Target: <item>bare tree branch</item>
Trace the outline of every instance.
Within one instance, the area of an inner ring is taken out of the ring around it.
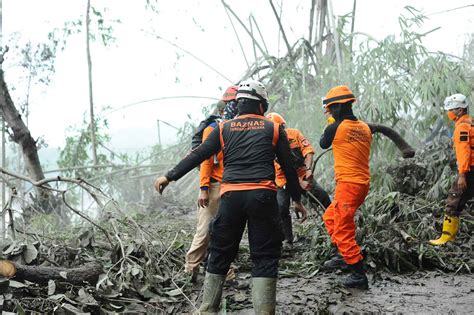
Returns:
[[[309,36],[308,41],[310,46],[311,46],[312,40],[313,25],[314,21],[314,13],[316,4],[316,0],[312,0],[311,3],[309,28]]]
[[[67,201],[65,195],[66,191],[64,191],[61,195],[64,203],[69,209],[96,227],[103,232],[107,239],[113,247],[113,245],[114,245],[107,230],[98,224],[96,223],[86,215],[84,214],[80,211],[71,206]]]
[[[229,10],[225,10],[228,18],[238,42],[243,56],[246,63],[248,69],[250,66],[250,65],[247,58],[244,50],[239,36],[238,37],[238,32],[237,32],[231,17],[228,11]]]
[[[265,58],[268,59],[268,53],[263,50],[262,48],[253,36],[252,34],[246,26],[241,20],[238,16],[224,0],[221,0],[226,10],[227,10],[232,13],[232,14],[245,30],[251,38],[253,42],[257,47]]]
[[[129,104],[123,105],[120,107],[113,109],[108,112],[108,114],[110,114],[123,109],[133,106],[145,103],[157,101],[173,99],[189,98],[194,99],[206,99],[219,101],[219,98],[202,96],[188,96],[185,95],[181,96],[174,96],[162,97],[145,100],[134,102]]]
[[[272,0],[269,0],[269,2],[271,6],[278,23],[280,31],[281,31],[282,35],[283,38],[288,51],[288,55],[292,58],[292,52],[291,47],[286,36],[286,34],[282,25],[280,17],[279,17]]]
[[[156,37],[158,39],[162,40],[167,43],[180,50],[184,52],[197,60],[225,79],[230,83],[233,84],[233,81],[216,69],[203,60],[187,50],[168,40],[158,35],[150,33],[151,32],[145,32],[151,35]]]
[[[11,229],[12,234],[12,238],[15,239],[16,238],[15,233],[14,219],[13,215],[12,206],[13,200],[16,196],[17,195],[17,191],[16,188],[13,188],[9,199],[4,206],[4,207],[2,211],[2,216],[4,216],[5,212],[8,212],[9,216],[9,226]],[[4,235],[2,235],[2,237],[3,239]]]
[[[265,49],[266,53],[266,55],[269,55],[268,50],[268,48],[266,44],[265,39],[256,20],[253,14],[250,14],[249,19],[255,26],[259,34],[260,38],[261,41]]]
[[[357,0],[354,0],[353,3],[352,17],[351,28],[351,34],[355,33],[354,32],[355,26],[355,22],[356,4]],[[353,40],[353,36],[351,36],[350,41],[349,48],[350,46],[350,57],[352,61]]]
[[[426,16],[430,16],[438,14],[445,13],[457,10],[462,9],[469,7],[473,7],[474,5],[474,4],[468,4],[470,5],[466,5],[464,6],[458,7],[451,9],[440,11],[428,14],[426,14]]]
[[[35,181],[29,178],[24,176],[4,169],[0,167],[0,172],[8,175],[28,182],[35,186],[41,187],[61,193],[64,202],[68,208],[96,226],[99,227],[99,225],[95,223],[89,218],[68,204],[65,198],[65,193],[71,189],[61,190],[55,189],[45,185],[51,182],[64,182],[73,183],[85,190],[86,190],[99,206],[103,208],[102,203],[99,199],[98,191],[101,197],[110,199],[103,193],[101,189],[81,179],[77,179],[65,178],[59,176],[51,178],[46,178],[39,181]],[[104,228],[100,227],[103,232],[107,233]],[[92,187],[96,192],[91,191]],[[108,240],[111,241],[107,234]]]

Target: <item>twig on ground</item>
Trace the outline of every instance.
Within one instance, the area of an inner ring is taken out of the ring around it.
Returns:
[[[77,214],[84,219],[96,227],[103,232],[107,239],[113,247],[113,243],[107,230],[98,224],[94,222],[94,221],[84,214],[70,205],[67,201],[65,197],[65,193],[67,192],[63,192],[61,195],[64,203],[70,210]]]
[[[172,247],[173,245],[174,247],[174,244],[179,234],[179,232],[177,232],[174,239],[171,243],[169,247],[166,250],[161,256],[156,263],[157,264],[159,264],[161,261],[166,255]]]
[[[171,281],[175,287],[179,290],[180,290],[180,292],[189,303],[191,304],[195,311],[199,311],[198,310],[196,306],[191,300],[183,291],[174,281],[172,278]]]

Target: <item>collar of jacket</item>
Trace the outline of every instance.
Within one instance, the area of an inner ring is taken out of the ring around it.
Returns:
[[[235,119],[253,118],[264,119],[266,119],[266,117],[262,115],[254,114],[243,114],[238,116]]]
[[[467,121],[469,122],[471,121],[471,117],[467,114],[464,114],[464,115],[457,119],[455,123],[455,126],[459,125],[459,124]]]

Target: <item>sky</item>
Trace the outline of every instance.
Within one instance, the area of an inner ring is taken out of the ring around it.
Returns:
[[[158,14],[145,9],[145,1],[92,0],[92,5],[100,9],[109,8],[105,15],[111,19],[120,19],[121,23],[113,24],[116,42],[108,48],[96,42],[91,45],[92,55],[95,111],[108,120],[113,149],[120,151],[139,150],[158,143],[157,122],[158,118],[180,128],[189,118],[196,123],[203,119],[202,108],[221,96],[224,89],[241,78],[247,66],[226,13],[220,0],[185,1],[163,0],[157,2]],[[33,86],[30,98],[29,127],[34,138],[42,136],[51,148],[63,147],[70,126],[80,126],[88,113],[87,66],[85,48],[85,34],[69,36],[65,50],[58,53],[55,73],[49,86]],[[426,37],[424,44],[432,51],[441,51],[460,56],[468,32],[473,29],[474,0],[431,1],[427,0],[357,0],[355,30],[380,39],[399,32],[398,18],[408,4],[430,16],[422,29],[427,31],[436,27],[442,27]],[[16,34],[23,41],[43,42],[48,32],[66,22],[84,17],[86,0],[3,0],[3,44]],[[279,40],[277,23],[267,1],[229,0],[227,2],[246,23],[250,14],[255,16],[271,55],[285,55],[284,43]],[[278,7],[283,6],[282,22],[291,43],[307,34],[310,0],[274,0]],[[25,84],[18,83],[18,74],[7,55],[5,71],[7,82],[15,87],[11,94],[17,102],[24,100]],[[244,47],[245,54],[250,63],[254,60],[251,43],[241,27],[233,20]],[[335,15],[344,15],[352,10],[353,0],[333,1]],[[161,123],[161,142],[171,144],[176,140],[175,129]],[[157,36],[172,42],[204,61],[208,66]],[[139,103],[143,101],[177,96],[197,96],[201,98],[176,98]],[[472,6],[459,10],[436,13],[468,5]]]

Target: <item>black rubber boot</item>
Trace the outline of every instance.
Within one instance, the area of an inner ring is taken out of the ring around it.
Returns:
[[[368,285],[368,279],[365,273],[364,266],[362,260],[355,264],[349,265],[348,266],[351,271],[351,272],[350,276],[343,280],[342,283],[345,287],[352,288],[362,289],[366,290],[369,288]]]
[[[349,267],[348,266],[345,262],[342,257],[339,253],[336,253],[332,258],[324,262],[323,265],[324,269],[329,270],[334,270],[341,269],[345,270]]]

